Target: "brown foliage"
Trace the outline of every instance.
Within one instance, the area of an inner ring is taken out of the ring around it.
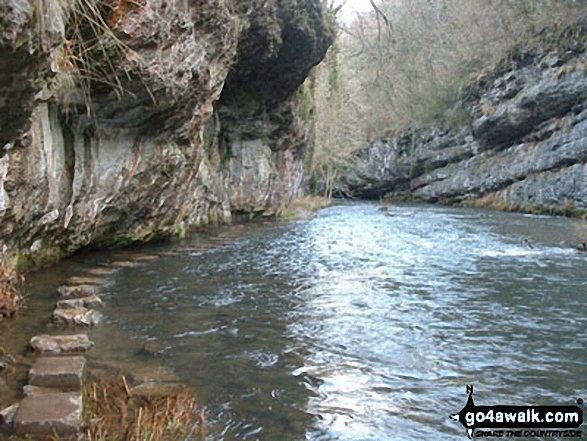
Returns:
[[[22,303],[23,299],[23,287],[24,277],[15,270],[8,267],[5,262],[0,265],[0,317],[5,317],[14,315],[18,310]]]
[[[85,434],[89,441],[112,440],[145,441],[156,440],[169,441],[181,439],[189,440],[203,438],[204,422],[203,409],[198,406],[192,391],[186,388],[180,388],[165,395],[157,395],[147,398],[133,395],[129,389],[124,376],[111,380],[96,380],[84,386],[84,421],[86,425]]]

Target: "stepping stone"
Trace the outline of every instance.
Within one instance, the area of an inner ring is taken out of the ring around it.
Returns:
[[[158,260],[159,258],[159,256],[155,255],[137,255],[139,256],[134,256],[133,259],[134,261],[143,262],[153,262]]]
[[[98,277],[83,277],[73,276],[75,277],[70,277],[66,283],[69,285],[95,285],[103,283],[103,279]]]
[[[64,309],[56,309],[53,313],[53,322],[57,324],[69,326],[93,326],[101,322],[102,316],[99,312],[82,307],[76,307],[78,308]]]
[[[102,276],[109,275],[116,271],[115,269],[111,268],[94,268],[87,271],[87,274],[99,276]]]
[[[83,371],[86,361],[84,357],[80,356],[70,356],[66,357],[42,357],[37,359],[29,372],[29,384],[34,386],[56,388],[64,390],[81,390],[82,384]]]
[[[21,403],[14,421],[14,430],[17,435],[33,435],[56,436],[62,438],[73,437],[79,433],[81,424],[82,408],[82,393],[60,392],[43,394],[25,397]]]
[[[130,268],[135,267],[139,265],[139,263],[130,261],[116,261],[118,262],[114,262],[111,264],[113,267],[122,268]]]
[[[66,299],[81,298],[96,295],[97,291],[96,287],[92,285],[83,285],[69,286],[65,285],[61,286],[57,289],[59,294],[62,299]]]
[[[101,299],[95,295],[86,297],[67,299],[58,301],[56,306],[60,309],[73,309],[77,308],[84,307],[89,309],[103,306]]]
[[[36,352],[44,354],[60,354],[76,352],[87,352],[92,348],[93,344],[85,334],[67,335],[59,335],[53,336],[44,334],[44,335],[35,336],[30,341],[30,347]]]

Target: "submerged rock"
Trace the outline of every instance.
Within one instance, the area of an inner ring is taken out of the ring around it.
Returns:
[[[60,335],[56,336],[48,335],[42,335],[33,337],[30,342],[30,346],[34,352],[49,354],[59,354],[77,352],[87,352],[92,348],[93,344],[86,334],[77,334],[73,335]]]

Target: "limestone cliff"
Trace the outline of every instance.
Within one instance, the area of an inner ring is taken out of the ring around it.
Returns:
[[[181,234],[188,226],[230,221],[232,212],[278,214],[300,191],[306,131],[296,112],[295,92],[313,66],[320,62],[332,40],[332,31],[325,25],[319,0],[254,0],[243,2],[228,0],[6,0],[0,8],[0,85],[0,243],[5,267],[51,260],[87,245],[126,243],[169,234]]]
[[[379,140],[357,154],[359,165],[339,183],[339,188],[358,196],[375,198],[388,194],[401,197],[410,197],[432,202],[460,203],[517,210],[565,213],[587,210],[587,26],[583,24],[569,29],[545,31],[532,43],[516,49],[492,71],[483,73],[465,88],[458,106],[448,111],[454,123],[415,130],[396,137]]]

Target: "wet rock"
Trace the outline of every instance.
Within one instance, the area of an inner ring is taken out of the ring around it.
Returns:
[[[99,324],[103,316],[98,312],[94,310],[90,310],[84,307],[76,307],[78,308],[64,309],[56,309],[53,313],[53,322],[60,325],[71,326],[93,326]]]
[[[92,296],[77,298],[63,300],[57,301],[57,308],[62,309],[73,309],[82,307],[90,309],[100,307],[104,305],[101,300],[98,296],[92,295]]]
[[[25,397],[20,405],[14,421],[14,429],[17,435],[49,436],[68,437],[77,435],[80,430],[82,411],[82,395],[79,393],[57,392],[42,394]]]
[[[77,334],[75,335],[58,335],[60,336],[42,335],[33,337],[30,342],[30,347],[36,352],[47,354],[59,354],[77,352],[87,352],[92,348],[93,344],[85,334]]]
[[[92,285],[79,285],[69,286],[65,285],[58,288],[58,292],[61,298],[64,299],[80,298],[93,296],[97,294],[97,288]]]
[[[70,356],[66,357],[42,357],[37,359],[29,372],[29,385],[50,388],[55,388],[63,390],[81,390],[82,384],[83,373],[86,361],[84,357],[80,356]]]
[[[20,403],[16,403],[0,411],[0,425],[5,427],[10,428],[12,425],[20,405]]]

